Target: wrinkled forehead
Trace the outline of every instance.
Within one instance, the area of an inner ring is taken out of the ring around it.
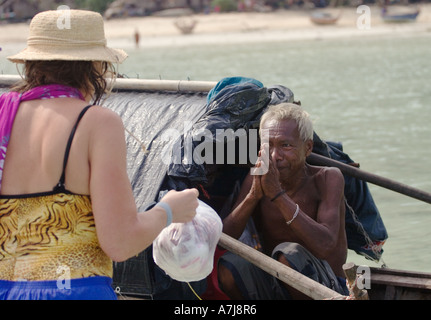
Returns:
[[[300,135],[297,124],[295,120],[289,119],[281,120],[269,119],[262,124],[261,128],[261,134],[268,134],[268,138],[271,140],[277,139],[278,140],[300,140]]]

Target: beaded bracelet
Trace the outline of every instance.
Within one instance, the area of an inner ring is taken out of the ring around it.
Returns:
[[[165,211],[167,215],[167,222],[166,227],[167,227],[172,224],[173,217],[171,208],[168,203],[162,202],[160,202],[155,205],[158,206],[162,207]]]
[[[275,201],[275,200],[286,192],[287,191],[283,190],[282,191],[278,193],[275,197],[270,200],[271,202]]]

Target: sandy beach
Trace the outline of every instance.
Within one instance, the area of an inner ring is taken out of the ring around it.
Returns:
[[[362,16],[363,12],[357,12],[357,7],[350,7],[327,9],[335,14],[340,14],[340,18],[335,25],[314,25],[310,19],[311,10],[285,10],[266,13],[247,12],[199,14],[190,16],[178,17],[159,17],[155,16],[107,20],[105,26],[106,34],[109,44],[127,48],[134,45],[134,35],[137,30],[140,35],[140,47],[203,44],[212,44],[235,43],[254,41],[268,41],[306,39],[315,39],[337,37],[389,35],[394,34],[410,36],[421,34],[431,34],[431,4],[419,5],[421,12],[416,21],[412,23],[385,23],[380,16],[380,9],[376,6],[370,8],[369,30],[364,28]],[[25,43],[28,33],[28,23],[0,25],[0,47],[8,43]],[[186,23],[195,22],[196,24],[192,34],[184,35],[175,25],[175,21],[181,21]]]

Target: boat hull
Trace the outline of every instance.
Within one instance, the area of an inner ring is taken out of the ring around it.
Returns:
[[[383,21],[390,23],[395,23],[412,22],[416,21],[417,18],[419,14],[419,11],[418,11],[414,13],[402,14],[391,14],[383,13],[382,16]]]
[[[431,273],[416,272],[383,268],[371,268],[371,282],[370,289],[367,290],[371,300],[431,300]]]
[[[325,12],[315,12],[311,14],[310,19],[314,24],[321,25],[331,25],[335,24],[338,20],[340,16],[341,15],[334,16],[333,14]]]

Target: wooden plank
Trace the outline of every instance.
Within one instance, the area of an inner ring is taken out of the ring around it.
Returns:
[[[371,287],[373,283],[377,284],[381,284],[391,286],[403,287],[414,288],[418,289],[431,290],[431,274],[425,273],[418,273],[400,270],[388,269],[371,268]]]
[[[247,245],[223,233],[220,238],[219,245],[228,250],[242,257],[273,276],[308,296],[316,300],[331,299],[343,299],[346,297],[338,293],[290,268],[274,259]]]

